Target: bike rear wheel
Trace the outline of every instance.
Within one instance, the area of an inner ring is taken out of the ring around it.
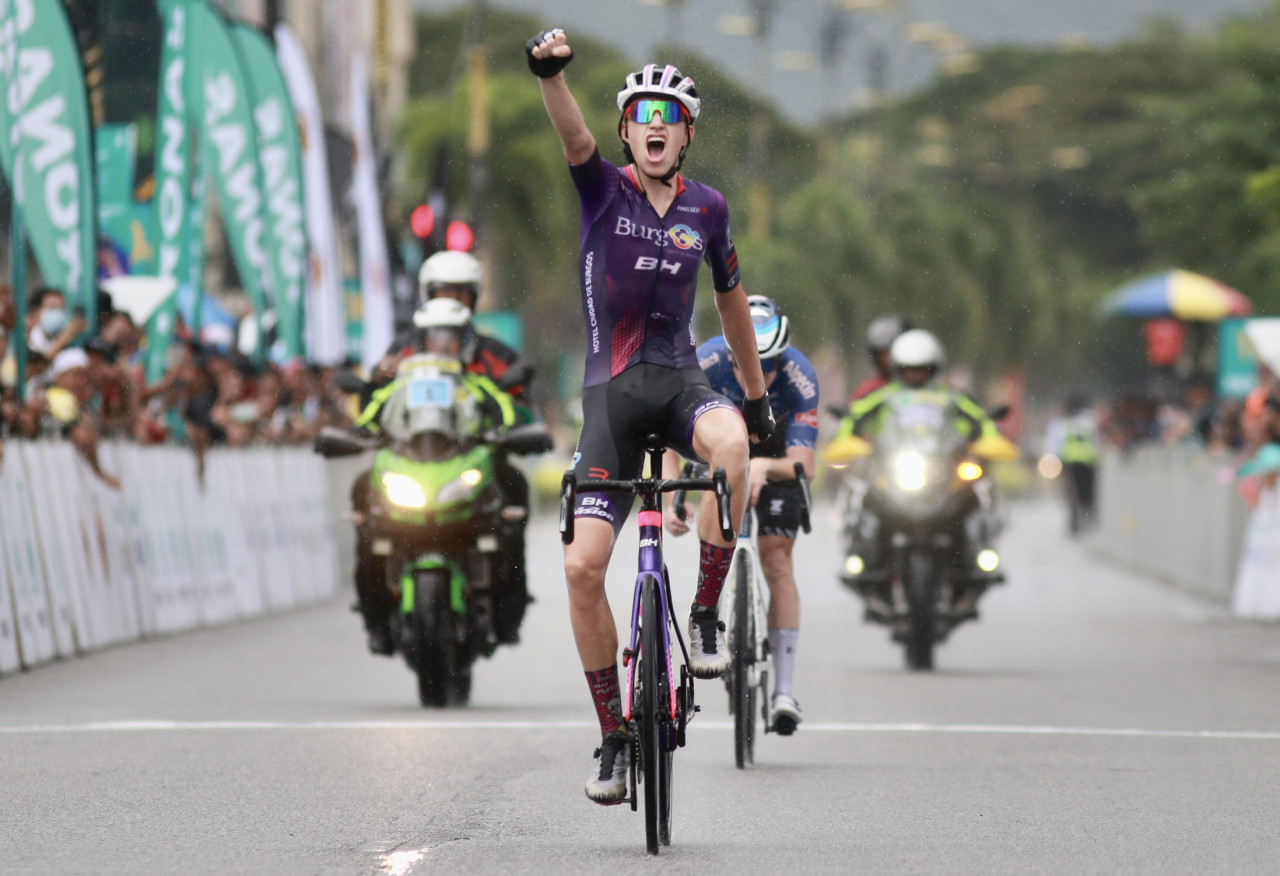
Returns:
[[[752,603],[752,576],[754,572],[750,555],[744,551],[738,553],[735,562],[735,583],[734,615],[731,650],[733,661],[730,677],[731,708],[734,716],[734,742],[736,766],[741,769],[753,762],[756,712],[756,689],[752,684],[752,672],[757,651],[754,607]]]
[[[644,794],[647,851],[657,855],[661,846],[670,844],[672,753],[664,744],[670,722],[666,718],[669,701],[665,683],[666,668],[661,633],[666,619],[659,610],[658,580],[648,575],[642,583],[641,635],[640,658],[639,726]]]

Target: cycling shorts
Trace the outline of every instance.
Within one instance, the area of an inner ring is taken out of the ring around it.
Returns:
[[[619,493],[584,493],[592,479],[628,480],[640,477],[645,462],[645,436],[657,433],[669,447],[689,459],[699,459],[692,447],[694,424],[705,411],[720,408],[739,411],[733,403],[712,389],[703,371],[697,366],[679,369],[641,362],[606,382],[583,388],[583,427],[571,467],[580,485],[574,512],[575,518],[590,517],[607,520],[617,533],[629,514],[635,497]]]
[[[795,539],[800,529],[803,498],[801,490],[797,482],[767,482],[762,486],[755,510],[758,535],[778,536]]]

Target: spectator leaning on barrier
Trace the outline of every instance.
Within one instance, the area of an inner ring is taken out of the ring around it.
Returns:
[[[56,289],[44,287],[32,295],[28,314],[27,339],[28,350],[38,352],[52,360],[57,354],[71,345],[75,338],[85,331],[87,324],[82,310],[78,308],[68,314],[64,293]]]

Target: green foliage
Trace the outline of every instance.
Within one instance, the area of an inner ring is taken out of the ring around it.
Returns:
[[[1208,37],[1189,37],[1168,26],[1153,26],[1142,39],[1103,51],[998,48],[983,53],[976,73],[941,78],[920,93],[861,113],[835,127],[829,161],[819,165],[818,134],[790,126],[739,84],[687,49],[659,53],[698,81],[705,108],[685,169],[727,197],[747,290],[776,297],[791,316],[797,344],[811,353],[828,346],[851,372],[862,368],[861,332],[871,317],[889,310],[905,312],[942,335],[953,360],[972,365],[982,379],[1021,365],[1043,386],[1079,385],[1130,369],[1139,343],[1136,325],[1096,318],[1096,301],[1119,284],[1148,271],[1184,266],[1241,288],[1263,312],[1280,310],[1280,163],[1280,10],[1226,24]],[[526,71],[522,43],[541,26],[531,18],[490,11],[477,23],[460,13],[418,18],[419,49],[410,77],[417,98],[402,123],[406,187],[420,191],[442,162],[447,195],[463,211],[485,208],[500,302],[521,308],[530,326],[558,326],[554,332],[528,331],[532,351],[545,367],[573,343],[580,321],[576,271],[578,211],[557,139],[544,114],[537,83]],[[632,62],[574,35],[576,59],[566,74],[606,157],[617,160],[615,93]],[[466,145],[469,103],[464,50],[469,33],[483,38],[489,59],[492,139],[488,204],[473,205]],[[767,238],[748,220],[749,132],[764,116],[769,121],[765,178],[771,193]],[[718,329],[711,295],[700,299],[699,328]]]

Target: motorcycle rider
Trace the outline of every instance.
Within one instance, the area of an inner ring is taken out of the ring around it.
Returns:
[[[385,581],[385,559],[373,553],[370,536],[357,519],[357,536],[355,582],[359,606],[368,635],[368,645],[371,652],[388,656],[394,654],[395,646],[391,631],[391,618],[396,605]],[[441,298],[430,301],[415,314],[415,323],[420,331],[421,352],[456,358],[465,365],[467,344],[470,337],[470,310],[454,299]],[[485,375],[464,371],[463,383],[478,403],[480,415],[477,432],[514,426],[517,420],[513,400]],[[396,389],[396,382],[375,389],[370,401],[354,424],[356,428],[376,433],[380,430],[378,417],[383,406]],[[352,506],[358,517],[368,512],[370,471],[364,471],[352,485]],[[504,594],[498,591],[495,595],[495,622]],[[505,585],[499,573],[494,588],[499,591]]]
[[[513,644],[519,641],[519,630],[529,601],[525,560],[525,534],[529,505],[529,486],[523,473],[503,454],[494,457],[495,478],[505,506],[495,568],[495,592],[498,596],[494,617],[499,643]],[[462,361],[467,373],[485,376],[500,386],[514,400],[517,422],[528,424],[533,418],[528,389],[532,370],[514,349],[494,337],[477,332],[469,319],[462,349]],[[433,254],[424,261],[419,272],[418,294],[422,307],[434,300],[444,299],[459,302],[474,314],[483,280],[482,266],[475,256],[467,252],[447,250]],[[393,377],[401,359],[421,349],[421,328],[411,326],[397,334],[377,369],[376,380],[385,382]]]
[[[954,415],[957,429],[969,442],[1000,435],[996,425],[979,404],[966,394],[943,383],[939,376],[945,361],[945,352],[937,337],[924,329],[910,329],[898,336],[891,345],[890,356],[893,380],[850,405],[850,415],[842,420],[838,437],[852,434],[873,441],[882,428],[888,410],[887,402],[903,391],[930,389],[945,396],[947,405]],[[851,532],[854,541],[853,550],[863,558],[866,568],[859,576],[865,581],[887,587],[890,555],[886,532],[874,512],[864,506]],[[960,525],[956,562],[963,563],[992,537],[994,525],[975,508]]]
[[[769,439],[751,446],[749,470],[750,504],[756,508],[759,558],[769,588],[768,633],[775,686],[769,716],[770,726],[781,735],[791,735],[803,718],[793,692],[793,678],[800,617],[800,601],[794,575],[793,550],[800,525],[803,497],[793,469],[799,461],[810,478],[815,466],[819,395],[817,375],[806,356],[789,344],[789,322],[772,300],[759,294],[748,298],[769,401],[778,427]],[[698,361],[714,389],[739,404],[744,394],[738,362],[723,336],[709,340],[698,348]],[[690,528],[671,505],[664,510],[665,527],[674,536],[684,535]],[[664,460],[664,477],[678,477],[679,457],[670,450]],[[694,506],[687,502],[687,518]]]
[[[605,591],[605,576],[616,537],[632,507],[629,498],[589,492],[591,479],[632,479],[642,472],[646,434],[659,432],[672,448],[726,470],[732,491],[730,514],[735,530],[745,509],[749,439],[764,440],[774,429],[724,197],[713,188],[678,175],[686,153],[694,138],[701,105],[693,80],[672,66],[650,65],[628,75],[616,103],[621,114],[615,131],[624,146],[622,167],[605,161],[562,72],[574,55],[563,29],[536,34],[525,46],[529,69],[538,77],[546,112],[559,138],[581,206],[580,273],[583,317],[588,338],[584,376],[582,431],[572,466],[581,488],[574,511],[576,538],[565,549],[565,567],[574,637],[603,735],[585,795],[602,806],[621,803],[626,795],[629,748],[622,716],[617,660],[619,635]],[[689,620],[689,667],[695,677],[719,677],[731,664],[716,606],[732,558],[733,540],[721,537],[709,493],[699,523],[701,546],[698,590]],[[699,265],[709,262],[716,306],[728,342],[738,358],[747,390],[741,411],[712,390],[698,364],[691,329]]]
[[[892,368],[890,360],[890,349],[894,340],[904,332],[913,328],[911,322],[899,314],[886,314],[875,319],[869,324],[866,334],[866,344],[875,373],[861,382],[854,390],[850,399],[851,404],[888,384],[892,376]]]

